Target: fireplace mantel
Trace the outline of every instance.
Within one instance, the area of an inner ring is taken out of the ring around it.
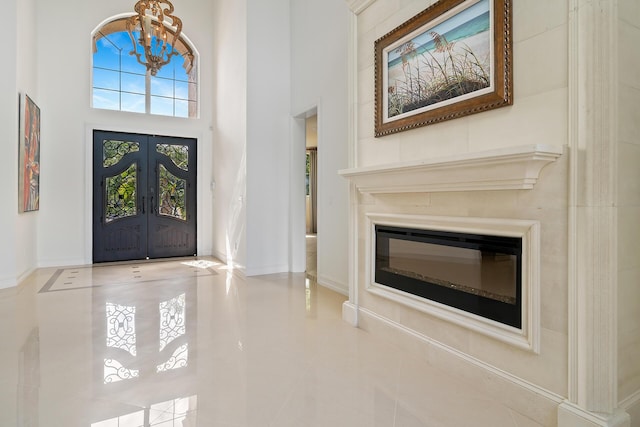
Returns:
[[[532,189],[537,181],[541,170],[548,164],[554,161],[562,155],[563,147],[537,144],[479,152],[408,162],[348,169],[339,171],[340,175],[350,180],[361,193],[395,193],[498,190]]]

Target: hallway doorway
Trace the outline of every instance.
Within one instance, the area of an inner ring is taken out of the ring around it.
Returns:
[[[307,117],[305,122],[306,177],[305,175],[306,197],[305,201],[306,211],[306,273],[309,278],[317,280],[317,234],[318,230],[317,226],[318,220],[317,212],[318,198],[318,145],[317,114]]]
[[[196,140],[191,138],[181,138],[101,131],[95,130],[93,136],[93,263],[101,262],[148,259],[196,255],[196,203]]]

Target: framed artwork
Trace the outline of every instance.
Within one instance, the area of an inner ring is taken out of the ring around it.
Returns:
[[[511,0],[440,0],[379,39],[375,43],[375,137],[382,136],[513,104],[512,73]]]
[[[19,105],[20,110],[19,149],[19,212],[39,211],[40,158],[40,108],[25,94],[21,94]]]

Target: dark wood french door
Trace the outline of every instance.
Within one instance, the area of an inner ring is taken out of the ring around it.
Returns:
[[[101,262],[159,258],[196,255],[196,139],[181,138],[101,131],[95,130],[93,137],[93,262]]]

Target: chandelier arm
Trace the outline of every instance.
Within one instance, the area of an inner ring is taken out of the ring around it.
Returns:
[[[139,22],[139,16],[133,16],[126,21],[126,27],[132,43],[133,48],[134,49],[130,51],[129,55],[135,55],[138,62],[142,65],[146,67],[148,65],[141,59],[141,55],[138,51],[138,44],[134,37],[133,32],[136,26]]]
[[[174,6],[169,0],[138,0],[134,6],[134,10],[137,14],[127,20],[127,27],[134,49],[129,53],[136,56],[138,62],[143,65],[154,75],[163,66],[169,63],[172,57],[179,54],[175,47],[180,38],[182,30],[182,20],[174,15]],[[133,33],[139,26],[140,30],[140,37],[138,41],[144,51],[144,61],[138,50],[138,44]],[[172,35],[167,40],[167,32]]]

